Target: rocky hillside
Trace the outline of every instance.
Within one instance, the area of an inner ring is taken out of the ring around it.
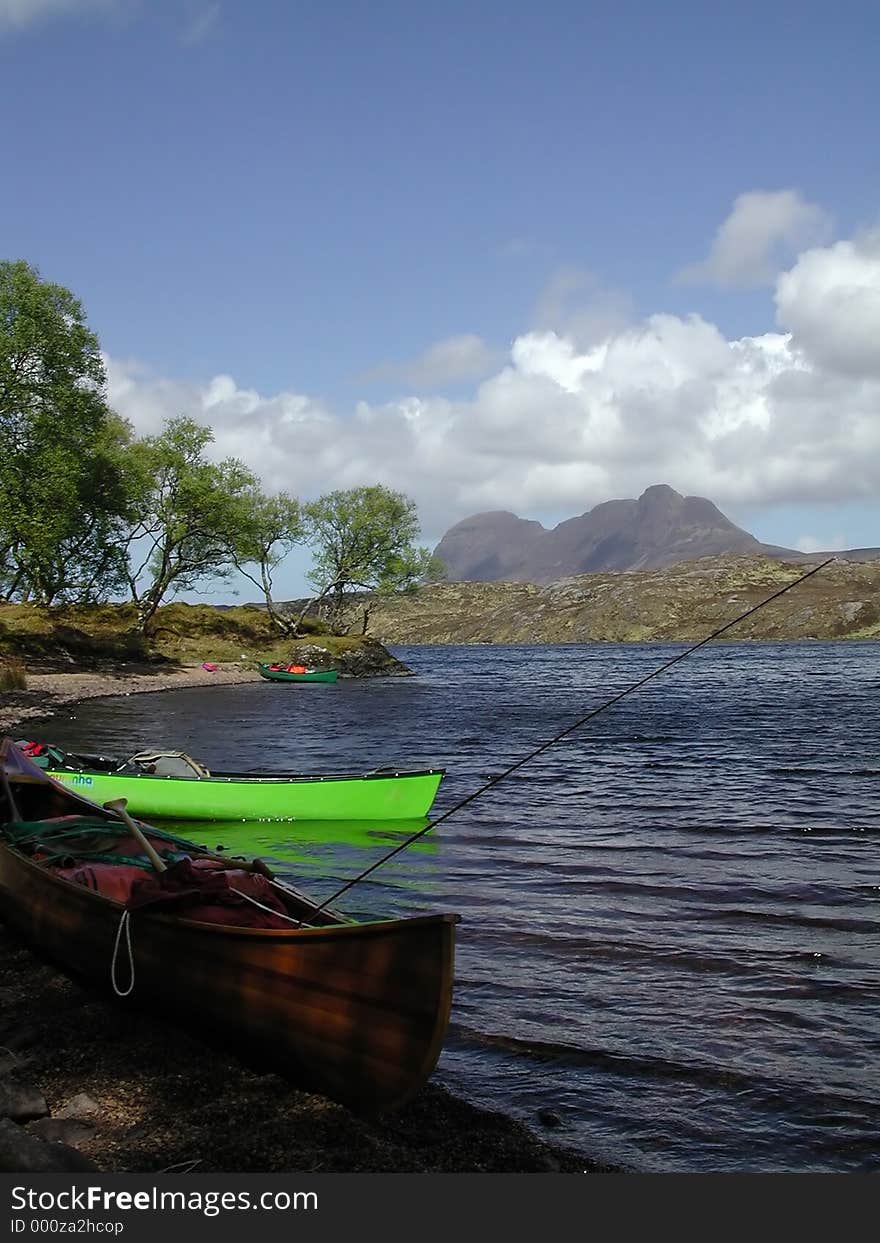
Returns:
[[[425,588],[416,597],[402,597],[376,604],[371,616],[371,632],[384,643],[520,643],[678,641],[697,641],[805,572],[805,565],[758,556],[727,556],[701,559],[658,570],[576,575],[543,586],[526,583],[444,583]],[[732,630],[730,639],[798,640],[803,639],[880,638],[880,562],[837,561]]]
[[[473,515],[450,529],[437,546],[434,554],[445,564],[447,581],[500,581],[548,584],[568,576],[586,573],[660,568],[693,559],[724,554],[758,554],[795,561],[805,560],[804,554],[762,543],[734,524],[710,501],[702,497],[682,496],[665,484],[648,488],[638,500],[612,500],[550,529],[503,511]],[[858,559],[865,559],[865,554],[880,555],[877,549],[859,551]]]

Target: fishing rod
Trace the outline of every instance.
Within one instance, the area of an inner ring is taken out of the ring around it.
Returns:
[[[675,656],[609,699],[491,778],[476,790],[394,848],[340,888],[316,909],[323,910],[350,889],[434,828],[539,755],[633,692],[746,619],[773,601],[819,572],[838,558],[830,557],[750,608],[703,639]]]

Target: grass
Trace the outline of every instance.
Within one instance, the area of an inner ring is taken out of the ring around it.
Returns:
[[[298,650],[311,645],[327,649],[333,655],[357,648],[362,642],[361,637],[329,635],[326,625],[313,618],[305,619],[302,636],[295,640],[281,634],[264,609],[249,605],[219,608],[208,605],[175,602],[158,609],[150,634],[145,638],[136,628],[136,611],[132,604],[110,604],[46,609],[28,605],[0,605],[0,670],[20,665],[25,658],[31,665],[97,667],[111,663],[158,663],[243,662],[254,666],[260,661],[295,659]]]
[[[27,682],[26,669],[23,662],[14,658],[0,660],[0,692],[19,690],[27,690]]]

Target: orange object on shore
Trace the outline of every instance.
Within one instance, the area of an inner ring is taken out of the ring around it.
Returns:
[[[294,664],[287,666],[287,672],[292,673],[305,673],[308,671],[306,666]]]

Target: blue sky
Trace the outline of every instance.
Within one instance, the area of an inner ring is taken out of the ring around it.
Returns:
[[[874,3],[670,4],[318,3],[97,0],[0,0],[0,104],[3,110],[2,258],[25,258],[79,295],[110,362],[111,400],[145,432],[181,409],[215,424],[218,450],[246,457],[268,482],[307,495],[362,482],[389,482],[417,499],[427,543],[468,513],[500,507],[550,523],[658,482],[713,498],[730,517],[772,543],[880,545],[880,362],[872,361],[871,332],[880,319],[878,9]]]

